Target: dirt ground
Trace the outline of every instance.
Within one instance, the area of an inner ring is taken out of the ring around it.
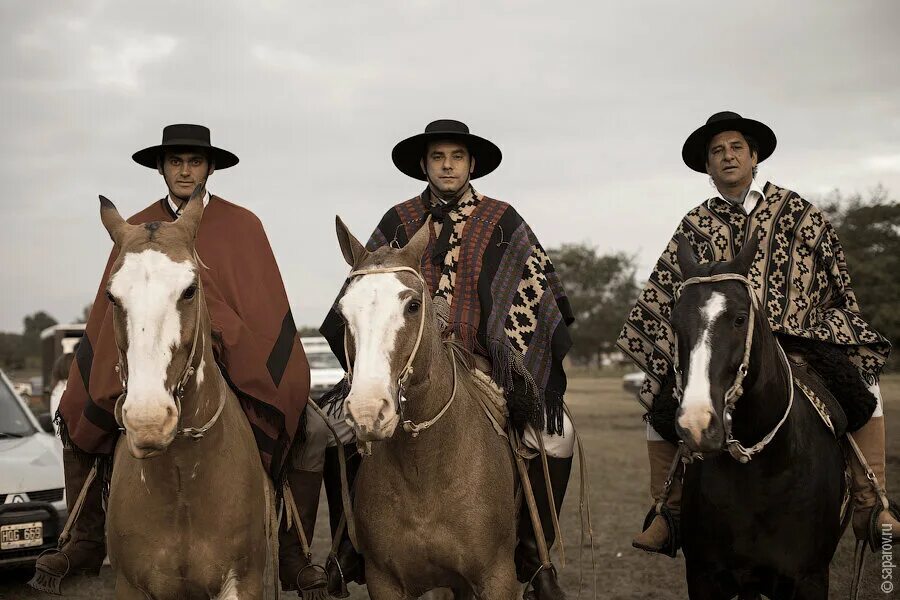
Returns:
[[[630,542],[649,507],[644,426],[639,405],[621,389],[621,380],[617,378],[574,378],[570,383],[568,399],[589,460],[590,504],[592,510],[596,567],[592,575],[589,543],[579,549],[578,476],[574,471],[564,509],[562,523],[567,563],[560,576],[571,599],[579,596],[579,581],[582,568],[584,581],[580,588],[581,596],[614,599],[671,599],[687,597],[684,579],[684,562],[681,556],[676,559],[642,553],[632,548]],[[888,477],[897,499],[900,482],[900,376],[891,376],[882,381],[888,435]],[[852,533],[848,532],[841,543],[832,568],[830,597],[848,598],[853,546]],[[26,571],[0,571],[0,599],[34,599],[54,597],[33,592],[25,583],[31,574]],[[99,577],[70,586],[67,597],[93,600],[112,596],[112,574],[106,566]],[[878,590],[882,580],[876,556],[869,556],[862,599],[872,600],[893,597]],[[324,558],[327,548],[327,507],[323,498],[314,548],[315,556]],[[363,587],[352,586],[352,599],[368,598]],[[900,572],[895,569],[894,580],[900,579]]]

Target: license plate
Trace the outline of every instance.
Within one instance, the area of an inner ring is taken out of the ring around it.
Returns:
[[[32,522],[19,524],[3,525],[0,529],[0,550],[6,550],[39,546],[43,544],[43,528],[41,522]]]

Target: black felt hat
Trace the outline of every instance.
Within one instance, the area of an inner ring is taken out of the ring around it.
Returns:
[[[766,125],[758,121],[744,118],[735,112],[724,111],[712,115],[705,124],[697,129],[688,137],[683,146],[682,156],[685,163],[691,170],[706,174],[707,148],[709,140],[716,135],[724,131],[738,131],[754,138],[758,145],[757,160],[759,164],[773,154],[777,141],[774,132]]]
[[[420,162],[424,157],[429,141],[458,140],[466,146],[475,159],[475,167],[470,179],[475,179],[487,175],[498,167],[502,159],[502,153],[496,145],[488,140],[470,133],[467,125],[459,121],[448,119],[432,121],[426,127],[424,132],[405,139],[397,144],[392,150],[392,159],[396,167],[405,174],[416,179],[426,181],[426,176],[422,171]]]
[[[237,164],[239,160],[237,156],[226,150],[212,146],[210,142],[210,130],[205,126],[190,124],[175,124],[164,127],[161,144],[145,148],[133,154],[132,159],[139,164],[148,168],[157,169],[157,159],[167,149],[174,150],[182,148],[200,148],[210,153],[210,159],[214,161],[216,170],[226,169]]]

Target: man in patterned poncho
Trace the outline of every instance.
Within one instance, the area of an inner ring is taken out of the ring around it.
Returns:
[[[765,233],[749,277],[765,309],[772,330],[778,334],[825,342],[843,349],[878,401],[871,419],[852,434],[882,487],[885,483],[885,435],[881,396],[877,380],[890,351],[890,343],[863,320],[854,294],[841,245],[834,229],[820,210],[791,191],[769,183],[761,187],[756,180],[757,165],[773,153],[777,138],[768,126],[728,111],[715,114],[689,137],[683,148],[683,160],[693,171],[709,174],[718,194],[686,214],[658,262],[619,337],[618,347],[647,374],[639,397],[649,411],[657,398],[672,386],[672,356],[675,342],[669,318],[676,288],[682,280],[675,254],[677,247],[676,235],[683,234],[690,240],[695,254],[703,261],[731,261],[747,237],[759,226]],[[651,470],[651,494],[658,503],[677,448],[647,423],[648,452]],[[859,539],[865,539],[869,520],[878,500],[859,461],[852,459],[854,530]],[[655,552],[673,552],[667,520],[657,513],[648,527],[633,540],[634,547]],[[879,530],[892,529],[895,542],[900,533],[900,524],[887,509],[876,516]],[[677,478],[667,502],[668,511],[677,517],[681,492]]]
[[[561,362],[571,346],[568,325],[575,321],[565,293],[551,263],[531,229],[511,206],[476,192],[470,181],[493,171],[501,163],[501,150],[489,141],[469,133],[467,125],[454,120],[439,120],[428,125],[423,133],[399,142],[392,151],[393,162],[403,174],[428,183],[423,193],[388,210],[366,246],[371,251],[384,245],[404,246],[431,215],[431,236],[421,267],[444,327],[444,336],[453,336],[474,356],[476,368],[488,374],[504,390],[513,424],[519,428],[528,447],[538,449],[540,434],[548,455],[550,482],[554,498],[551,506],[540,458],[531,460],[528,468],[548,546],[554,542],[551,510],[559,514],[570,473],[575,442],[572,425],[562,408],[567,379]],[[515,560],[520,581],[532,584],[536,599],[564,598],[554,568],[543,568],[528,511],[522,509],[518,528],[519,540]],[[329,561],[329,590],[334,594],[342,587],[340,578],[361,580],[349,540],[344,540],[335,560]],[[344,361],[344,323],[333,309],[320,327],[337,357]],[[337,497],[335,470],[327,465],[334,452],[326,457],[326,488]],[[354,446],[348,446],[348,456],[355,452]]]

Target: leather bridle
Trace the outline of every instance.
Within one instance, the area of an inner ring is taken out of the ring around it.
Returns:
[[[750,358],[753,341],[756,314],[759,310],[758,300],[747,277],[738,274],[726,273],[715,275],[689,278],[682,283],[678,296],[687,286],[725,281],[738,281],[747,290],[750,300],[747,334],[745,339],[743,356],[732,384],[725,393],[723,413],[723,425],[725,433],[725,447],[734,459],[742,463],[748,463],[753,456],[763,450],[772,440],[786,421],[792,407],[794,392],[793,378],[787,358],[780,344],[776,344],[788,377],[789,399],[785,413],[773,429],[759,442],[748,449],[732,436],[733,419],[732,414],[738,400],[744,393],[743,383],[749,371]],[[673,355],[673,364],[676,380],[675,393],[680,405],[683,392],[683,385],[678,360],[678,351],[677,334],[673,332],[676,338],[675,351]],[[689,459],[704,457],[699,453],[690,453]]]
[[[205,350],[205,338],[200,334],[201,328],[201,309],[203,298],[202,282],[198,279],[198,293],[196,299],[197,310],[191,348],[186,363],[172,392],[178,416],[178,427],[176,431],[176,436],[182,436],[194,439],[200,439],[213,427],[219,418],[224,408],[226,397],[225,393],[221,394],[219,405],[214,415],[201,427],[182,427],[182,400],[185,394],[186,385],[195,374],[198,368],[194,363],[197,352],[198,344],[200,344],[199,356],[201,361]],[[127,359],[116,341],[116,347],[118,355],[118,362],[115,369],[119,377],[122,388],[122,392],[115,404],[114,415],[120,431],[126,432],[122,415],[122,407],[127,395]]]
[[[406,272],[412,273],[420,283],[423,301],[420,311],[419,327],[413,348],[408,359],[398,375],[397,386],[396,409],[401,421],[403,429],[415,438],[422,432],[431,427],[441,419],[451,406],[456,396],[457,386],[457,366],[455,356],[451,350],[450,355],[453,368],[453,386],[451,396],[440,411],[432,418],[426,421],[416,423],[405,417],[407,400],[403,394],[404,388],[413,372],[413,364],[419,350],[425,327],[425,308],[424,303],[427,286],[420,272],[413,268],[404,266],[396,266],[354,270],[349,274],[348,278],[352,278],[375,274]],[[344,328],[344,349],[348,383],[352,386],[352,365],[349,359],[348,346],[349,337],[347,324]]]

